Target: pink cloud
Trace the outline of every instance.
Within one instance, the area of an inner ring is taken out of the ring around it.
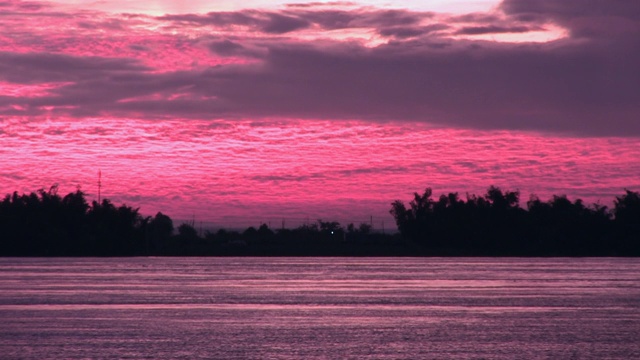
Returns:
[[[0,56],[0,79],[6,82],[29,84],[59,82],[64,84],[40,96],[2,98],[6,115],[44,113],[78,116],[225,118],[272,117],[418,121],[457,127],[538,130],[593,135],[639,135],[640,125],[636,120],[640,93],[634,65],[640,61],[640,50],[636,41],[638,22],[634,6],[603,5],[603,11],[578,12],[576,1],[559,6],[543,1],[504,1],[498,13],[450,17],[426,12],[364,8],[340,9],[292,7],[282,10],[255,10],[167,15],[159,18],[81,12],[62,14],[54,7],[34,7],[8,16],[14,26],[37,13],[45,27],[8,32],[11,39]],[[536,32],[548,22],[567,27],[574,37],[542,44],[513,44],[450,38],[450,34],[491,34]],[[355,41],[332,39],[308,41],[304,38],[318,29],[364,29],[389,39],[374,47]],[[585,22],[590,19],[589,31],[611,32],[609,25],[613,18],[623,24],[613,38],[592,36],[585,42]],[[45,25],[52,21],[76,28],[72,35]],[[212,26],[221,35],[213,35],[201,26]],[[6,5],[19,8],[21,3]]]
[[[596,1],[585,7],[585,1],[505,0],[495,11],[454,15],[427,11],[379,8],[348,3],[295,5],[277,8],[148,15],[159,11],[126,14],[52,2],[0,1],[0,126],[1,154],[0,178],[4,191],[31,191],[60,181],[68,190],[78,184],[91,188],[99,166],[114,199],[139,203],[147,213],[171,208],[172,215],[189,218],[195,211],[204,218],[222,221],[249,215],[297,217],[304,208],[312,218],[340,216],[347,220],[369,213],[388,220],[389,200],[404,199],[428,185],[439,191],[483,192],[489,184],[545,195],[566,193],[590,201],[608,201],[624,187],[638,187],[640,76],[636,69],[640,59],[640,7],[636,2]],[[550,34],[549,41],[509,42],[508,38],[525,39],[538,32]]]
[[[483,194],[489,184],[522,191],[524,200],[533,191],[544,199],[555,193],[608,205],[625,188],[640,189],[640,164],[633,159],[640,158],[638,139],[585,139],[536,135],[531,133],[440,129],[414,124],[372,124],[367,122],[299,121],[257,123],[252,121],[161,121],[92,119],[82,122],[70,119],[52,121],[4,121],[0,125],[1,156],[4,160],[0,167],[0,195],[14,190],[29,191],[59,183],[62,191],[73,191],[78,184],[95,199],[98,168],[102,170],[103,196],[142,207],[143,214],[152,214],[160,210],[180,219],[189,219],[195,214],[198,220],[235,223],[242,219],[279,221],[283,217],[292,222],[319,217],[347,222],[364,220],[370,215],[393,224],[388,212],[391,200],[408,200],[413,192],[430,185],[437,193],[455,191]]]

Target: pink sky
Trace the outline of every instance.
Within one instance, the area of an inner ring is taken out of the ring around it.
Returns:
[[[29,192],[58,183],[63,191],[73,191],[78,184],[92,199],[96,194],[97,171],[102,170],[105,196],[140,208],[145,215],[162,211],[178,219],[195,219],[230,226],[287,220],[292,225],[319,218],[351,222],[366,221],[371,217],[392,227],[388,210],[393,199],[410,200],[411,193],[431,186],[437,194],[447,191],[481,193],[490,185],[522,190],[524,202],[532,191],[544,198],[556,193],[607,204],[625,188],[640,191],[640,4],[632,1],[541,0],[459,1],[279,2],[259,0],[240,2],[176,1],[137,2],[123,1],[90,2],[67,0],[49,2],[0,0],[0,192]]]

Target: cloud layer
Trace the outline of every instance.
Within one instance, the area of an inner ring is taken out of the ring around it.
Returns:
[[[611,207],[614,196],[622,194],[624,188],[640,191],[640,148],[638,139],[569,138],[510,131],[484,131],[441,129],[413,123],[382,124],[360,121],[298,121],[289,123],[242,121],[157,121],[92,119],[80,122],[72,119],[67,121],[0,121],[0,197],[15,190],[29,192],[59,183],[61,192],[74,191],[79,184],[91,200],[97,197],[97,173],[102,170],[102,195],[118,203],[127,202],[149,216],[161,211],[177,219],[211,222],[218,225],[257,226],[261,221],[279,225],[284,217],[290,227],[319,218],[337,220],[344,224],[366,222],[373,216],[377,228],[383,220],[389,230],[394,224],[388,212],[393,199],[409,202],[414,192],[431,186],[437,195],[456,190],[464,198],[466,192],[482,194],[490,184],[522,192],[522,203],[526,203],[531,192],[546,200],[553,194],[566,194],[572,199],[581,198],[588,204],[598,202]]]
[[[633,1],[601,1],[504,0],[493,13],[457,15],[366,7],[350,4],[290,6],[277,10],[251,10],[186,14],[171,14],[155,17],[132,14],[116,15],[65,7],[52,3],[1,1],[3,23],[0,27],[0,88],[8,89],[0,97],[0,114],[13,117],[38,116],[198,119],[296,118],[301,119],[355,119],[371,121],[414,121],[462,128],[549,131],[592,136],[640,136],[640,17],[640,3]],[[44,90],[17,94],[8,90],[41,84]],[[536,34],[553,40],[525,42]]]

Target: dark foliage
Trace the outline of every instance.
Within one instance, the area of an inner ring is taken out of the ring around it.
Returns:
[[[148,219],[143,219],[138,210],[124,205],[116,207],[106,199],[101,203],[93,202],[90,207],[80,190],[62,197],[57,194],[57,187],[53,186],[49,191],[40,190],[36,193],[20,195],[16,192],[6,196],[0,204],[0,254],[15,256],[71,256],[90,255],[113,256],[142,254],[144,249],[144,233]]]
[[[16,191],[0,201],[0,256],[135,256],[152,255],[185,256],[199,255],[304,256],[422,256],[426,255],[499,256],[640,256],[640,194],[628,190],[615,199],[613,210],[599,205],[586,206],[581,200],[571,201],[565,196],[554,196],[546,203],[533,195],[526,204],[526,210],[520,207],[520,193],[490,187],[484,196],[468,195],[463,200],[456,192],[441,196],[436,200],[428,187],[423,194],[416,193],[408,206],[395,200],[390,211],[396,221],[399,234],[375,233],[369,224],[349,224],[345,228],[338,222],[320,220],[294,229],[271,230],[266,224],[239,232],[222,229],[202,235],[190,224],[181,224],[175,229],[171,218],[159,212],[153,217],[142,217],[138,210],[125,205],[115,206],[108,200],[89,204],[80,190],[62,197],[57,194],[57,186],[20,196]]]
[[[432,198],[432,190],[428,187],[423,194],[416,193],[408,208],[400,201],[393,202],[391,212],[403,237],[421,245],[424,252],[433,255],[498,255],[521,256],[640,256],[640,198],[637,192],[626,191],[625,195],[616,198],[614,210],[610,211],[604,206],[596,204],[587,207],[580,199],[572,202],[565,196],[554,196],[546,203],[533,195],[527,203],[527,210],[520,207],[520,192],[504,192],[492,185],[484,196],[467,195],[466,200],[461,200],[457,193],[442,195],[437,201]]]

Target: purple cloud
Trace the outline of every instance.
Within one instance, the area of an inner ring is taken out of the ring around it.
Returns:
[[[271,34],[282,34],[308,27],[310,23],[304,19],[294,16],[272,12],[249,10],[235,12],[214,12],[203,15],[192,14],[176,15],[166,15],[158,19],[162,20],[193,23],[203,26],[210,25],[223,27],[237,25],[254,27],[263,32]]]
[[[17,10],[30,11],[38,11],[44,8],[48,7],[48,4],[43,2],[27,1],[6,0],[4,1],[0,1],[0,8],[13,8]]]
[[[569,29],[573,37],[608,37],[612,35],[627,36],[640,33],[640,3],[636,1],[620,0],[567,0],[563,1],[545,0],[504,0],[500,7],[507,15],[527,21],[553,21]]]
[[[305,28],[310,25],[308,21],[296,17],[283,15],[279,14],[268,14],[268,21],[261,27],[264,32],[275,34],[281,34]]]
[[[555,131],[594,136],[615,135],[640,137],[640,75],[637,70],[640,59],[640,3],[619,1],[595,2],[592,9],[580,1],[506,0],[499,8],[504,12],[482,16],[473,13],[465,20],[460,17],[445,25],[436,15],[406,11],[370,10],[291,11],[273,12],[248,11],[191,15],[169,15],[159,19],[178,26],[182,23],[219,26],[251,26],[266,34],[267,38],[220,38],[202,37],[200,41],[212,55],[250,57],[250,62],[180,70],[156,71],[137,60],[125,58],[73,56],[43,53],[0,53],[0,79],[14,83],[60,82],[48,95],[16,98],[7,95],[1,99],[3,114],[34,113],[53,106],[55,112],[77,116],[105,115],[156,118],[259,118],[360,119],[374,121],[420,121],[449,126],[488,129],[522,129],[540,131]],[[393,40],[370,49],[359,43],[327,40],[310,42],[290,36],[276,37],[312,27],[331,29],[365,27]],[[547,23],[568,28],[570,37],[546,43],[499,43],[487,41],[457,40],[447,37],[447,32],[463,34],[516,33],[538,29]],[[424,26],[426,20],[435,22]]]
[[[286,4],[287,7],[294,8],[309,8],[320,7],[343,6],[354,6],[359,5],[355,2],[345,1],[331,1],[327,2],[320,2],[300,3],[296,3]]]
[[[450,28],[448,25],[442,24],[432,24],[425,26],[401,26],[381,28],[377,31],[380,35],[388,37],[393,37],[403,39],[421,36],[436,32]]]
[[[489,34],[512,33],[523,33],[532,31],[537,30],[524,26],[506,26],[508,27],[501,26],[492,25],[488,26],[474,26],[464,27],[457,31],[456,34],[465,35],[474,35]]]
[[[71,82],[97,78],[121,73],[146,71],[151,69],[140,64],[139,60],[123,58],[108,58],[93,56],[78,56],[44,53],[24,53],[0,52],[0,79],[14,83],[27,84],[33,84],[43,82]]]
[[[349,10],[324,9],[318,10],[309,10],[305,8],[295,9],[280,12],[270,11],[245,10],[234,12],[212,12],[204,15],[194,14],[166,15],[158,18],[160,20],[181,23],[189,23],[204,26],[226,27],[233,26],[247,26],[268,34],[282,34],[308,28],[313,25],[326,30],[369,27],[378,28],[397,26],[406,26],[417,25],[420,21],[434,17],[432,13],[420,12],[414,12],[406,10],[366,10],[361,9]]]
[[[237,43],[233,42],[229,40],[222,40],[213,42],[209,45],[211,50],[212,51],[222,56],[227,56],[236,54],[246,49],[241,45]]]

